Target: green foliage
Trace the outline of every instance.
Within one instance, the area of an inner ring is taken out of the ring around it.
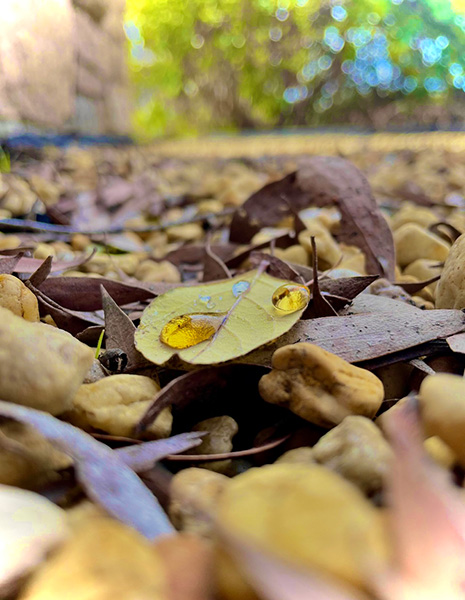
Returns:
[[[5,151],[0,147],[0,173],[9,173],[11,170],[11,161],[9,153]]]
[[[463,93],[465,89],[465,57],[460,50],[465,40],[465,7],[462,0],[269,0],[128,0],[126,30],[131,43],[131,65],[138,101],[134,127],[141,136],[191,134],[207,131],[332,123],[335,119],[351,110],[369,110],[395,100],[402,108],[423,102],[443,102]]]

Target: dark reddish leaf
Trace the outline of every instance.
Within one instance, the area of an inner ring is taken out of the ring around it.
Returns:
[[[204,253],[203,266],[203,274],[202,281],[207,282],[232,277],[230,270],[223,261],[212,249],[209,242],[207,242]]]
[[[188,244],[168,253],[164,258],[176,266],[178,266],[182,263],[191,264],[203,264],[205,253],[205,245],[196,244]],[[211,249],[221,260],[226,261],[232,256],[237,246],[236,244],[212,244]]]
[[[226,261],[226,265],[231,269],[238,269],[244,261],[249,257],[252,252],[261,250],[268,247],[273,243],[279,248],[287,248],[296,243],[296,235],[292,232],[277,237],[273,239],[259,244],[253,245],[240,253],[235,255]]]
[[[286,201],[297,211],[311,205],[323,206],[336,205],[341,213],[341,228],[340,239],[348,244],[357,246],[363,250],[366,256],[367,270],[372,273],[381,274],[392,280],[394,276],[395,256],[392,234],[372,194],[368,182],[359,170],[349,162],[338,157],[320,157],[316,156],[303,160],[298,171],[287,176],[280,181],[269,184],[254,194],[237,210],[232,219],[230,241],[246,244],[261,227],[275,225],[290,212]]]
[[[434,202],[424,191],[418,184],[410,180],[395,190],[395,195],[396,195],[405,200],[408,200],[422,206],[430,207],[435,206]]]
[[[295,268],[288,263],[274,256],[262,252],[254,251],[250,254],[250,263],[252,268],[258,268],[262,261],[265,260],[270,263],[266,271],[272,276],[280,279],[284,279],[301,283],[303,283],[303,277]]]
[[[441,237],[446,239],[446,241],[452,244],[463,234],[455,227],[449,223],[442,221],[429,226],[429,230],[435,234]]]
[[[369,274],[381,274],[392,280],[394,279],[395,253],[392,233],[373,196],[368,182],[359,169],[349,162],[338,157],[311,157],[304,162],[297,173],[297,182],[300,188],[308,193],[308,203],[320,206],[336,205],[341,213],[341,225],[339,239],[349,245],[354,245],[362,249],[366,257],[366,267]]]
[[[154,298],[158,295],[179,286],[179,284],[160,283],[144,284],[124,283],[104,278],[70,277],[57,278],[53,277],[48,279],[40,286],[40,290],[53,300],[65,308],[86,311],[102,310],[102,301],[100,287],[104,287],[118,305],[123,306],[130,303]]]
[[[319,285],[318,272],[318,258],[315,237],[311,235],[313,269],[313,279],[311,300],[308,307],[304,312],[302,316],[303,319],[336,316],[337,312],[328,301],[321,293]]]
[[[112,516],[134,528],[150,539],[173,531],[171,524],[155,498],[136,475],[115,452],[86,433],[67,423],[63,422],[44,412],[22,406],[0,401],[0,415],[28,424],[36,429],[53,444],[74,460],[77,478],[83,486],[90,498],[102,506]]]
[[[333,279],[327,277],[320,279],[320,287],[322,291],[335,296],[339,296],[351,300],[357,296],[379,277],[376,275],[370,275],[368,276],[353,277]]]
[[[0,274],[12,274],[16,269],[17,265],[21,259],[24,255],[23,251],[21,253],[11,256],[3,258],[0,258]]]
[[[36,296],[38,300],[41,314],[44,316],[50,314],[59,328],[63,329],[74,335],[76,335],[92,325],[103,325],[103,319],[92,313],[79,312],[64,308],[44,294],[40,289],[36,288],[28,281],[24,283]]]
[[[91,254],[84,256],[77,257],[71,261],[53,261],[51,267],[51,272],[53,273],[76,268],[84,264],[89,260],[90,260],[95,252],[95,249]],[[20,273],[25,273],[27,274],[35,272],[43,263],[43,259],[39,259],[27,257],[22,257],[16,266],[16,271]]]
[[[404,289],[409,295],[414,295],[421,290],[427,286],[439,280],[441,275],[436,276],[431,278],[427,280],[421,282],[401,283],[395,283],[394,285],[398,286]]]
[[[465,331],[465,315],[459,310],[445,310],[423,311],[414,309],[390,313],[382,312],[323,318],[299,321],[290,331],[268,346],[256,350],[237,360],[244,363],[269,366],[274,350],[284,345],[300,342],[309,342],[337,355],[352,363],[373,359],[414,347],[429,341],[440,339]]]
[[[241,244],[248,243],[257,232],[264,227],[273,227],[289,214],[288,203],[296,209],[301,209],[308,206],[308,195],[300,187],[296,185],[297,173],[293,172],[280,180],[266,185],[255,193],[234,213],[230,228],[230,241]],[[282,200],[286,197],[286,202]]]
[[[107,179],[104,185],[99,188],[98,194],[105,207],[110,208],[117,206],[129,200],[134,195],[134,184],[120,177],[116,177],[112,177]]]
[[[209,367],[187,373],[172,381],[159,392],[136,428],[136,434],[140,433],[151,424],[165,407],[171,406],[176,419],[182,414],[190,411],[193,421],[192,425],[206,417],[201,414],[201,409],[211,403],[215,404],[220,412],[229,406],[241,409],[241,405],[247,402],[249,413],[254,402],[262,403],[258,393],[258,382],[261,376],[269,370],[261,366],[232,364],[218,367]],[[224,411],[216,414],[226,414]]]
[[[134,343],[135,326],[131,320],[117,304],[108,293],[102,285],[101,288],[102,301],[105,318],[105,346],[106,350],[119,349],[123,351],[127,358],[127,367],[130,368],[141,365],[150,364],[136,349]]]
[[[53,260],[52,256],[48,256],[37,269],[34,273],[31,274],[29,278],[29,282],[36,288],[40,286],[47,278],[50,274]]]

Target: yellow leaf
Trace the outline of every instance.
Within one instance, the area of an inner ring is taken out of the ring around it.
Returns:
[[[135,336],[136,347],[147,359],[156,364],[163,364],[176,354],[185,362],[193,364],[214,364],[224,362],[244,355],[256,348],[284,334],[298,321],[305,307],[292,313],[285,313],[275,308],[272,303],[272,296],[276,289],[290,282],[269,276],[259,268],[228,280],[189,287],[176,288],[157,297],[145,310]],[[173,348],[159,340],[160,335],[165,325],[178,316],[202,313],[209,315],[216,331],[209,339],[185,349]]]

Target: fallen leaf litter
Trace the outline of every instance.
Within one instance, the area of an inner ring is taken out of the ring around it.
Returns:
[[[461,154],[441,149],[367,153],[355,146],[340,157],[276,157],[242,160],[184,160],[159,157],[151,148],[44,149],[38,162],[25,153],[0,180],[0,503],[5,524],[4,555],[0,560],[0,595],[30,600],[91,594],[97,600],[113,597],[201,600],[336,598],[340,599],[461,598],[465,577],[464,443],[465,293],[464,283],[465,187]],[[53,203],[40,200],[41,179],[53,190]],[[15,527],[14,503],[29,526]],[[47,215],[51,223],[31,219],[37,212]]]

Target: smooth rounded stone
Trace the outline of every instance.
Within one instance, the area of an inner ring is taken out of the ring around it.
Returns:
[[[285,452],[276,460],[274,464],[313,464],[316,462],[312,447],[307,447],[303,446],[303,447],[294,448]]]
[[[367,495],[371,495],[380,490],[393,458],[392,450],[379,428],[370,420],[365,417],[357,416],[349,416],[322,437],[313,448],[313,455],[317,462],[334,471],[357,486]]]
[[[133,433],[133,429],[145,413],[160,389],[160,385],[152,379],[141,375],[122,374],[108,376],[92,383],[82,385],[77,391],[73,400],[71,410],[63,415],[65,419],[84,429],[95,428],[106,432],[112,435],[130,437]],[[150,438],[164,438],[170,435],[172,423],[171,407],[164,409],[151,425],[146,430],[144,436]]]
[[[337,356],[313,344],[307,343],[297,343],[279,348],[274,354],[272,360],[273,370],[262,377],[259,383],[259,394],[268,402],[289,408],[294,413],[312,423],[328,428],[338,424],[347,416],[356,414],[373,418],[380,406],[384,396],[383,384],[377,377],[367,370],[356,367]]]
[[[407,223],[398,228],[394,233],[394,239],[396,251],[397,262],[401,267],[405,267],[419,259],[426,259],[435,260],[439,262],[446,260],[450,249],[449,245],[438,236],[426,230],[414,223]]]
[[[235,538],[273,555],[296,567],[313,570],[360,588],[369,586],[366,564],[384,568],[389,555],[383,516],[363,495],[355,486],[321,465],[274,464],[249,470],[231,480],[221,495],[216,515],[219,524]]]
[[[64,331],[43,323],[31,323],[4,308],[0,308],[0,396],[3,400],[32,407],[55,415],[63,412],[71,407],[73,397],[81,384],[93,361],[93,350]]]
[[[58,471],[72,466],[72,460],[66,455],[58,450],[34,428],[28,425],[11,420],[0,421],[0,484],[32,489],[59,478]]]
[[[180,530],[206,537],[212,537],[214,530],[214,524],[211,517],[215,512],[220,497],[231,480],[222,474],[196,467],[191,467],[180,471],[173,476],[170,486],[170,498],[169,515],[175,527]]]
[[[311,236],[315,237],[318,259],[321,268],[325,269],[330,268],[336,264],[341,259],[341,250],[329,231],[317,220],[308,220],[306,223],[307,229],[298,234],[298,239],[299,243],[307,252],[310,258],[313,254],[311,240]]]
[[[445,309],[461,309],[465,308],[465,234],[462,234],[454,243],[447,258],[439,281],[436,290],[436,308]]]
[[[0,306],[9,310],[14,314],[31,322],[38,322],[40,319],[37,299],[33,292],[27,288],[21,280],[9,274],[0,274]]]
[[[438,436],[454,452],[460,464],[465,468],[465,380],[462,376],[443,373],[427,376],[421,384],[418,397],[422,422],[427,436]]]
[[[93,517],[73,531],[69,539],[33,574],[21,596],[21,600],[46,600],[62,598],[68,600],[108,600],[112,599],[169,600],[166,577],[166,571],[162,559],[150,542],[137,532],[117,521],[106,517]]]
[[[191,431],[201,431],[207,433],[202,439],[201,444],[191,450],[191,454],[218,454],[230,452],[233,448],[233,438],[238,432],[239,428],[237,423],[233,418],[228,415],[224,415],[204,420],[196,424]],[[224,460],[203,462],[198,465],[203,468],[222,473],[228,469],[231,463],[231,458]]]
[[[0,538],[0,588],[3,590],[9,586],[13,586],[15,581],[25,575],[33,568],[41,562],[51,550],[66,539],[69,533],[67,524],[65,511],[60,508],[39,494],[17,488],[4,485],[0,485],[0,527],[2,534]]]

